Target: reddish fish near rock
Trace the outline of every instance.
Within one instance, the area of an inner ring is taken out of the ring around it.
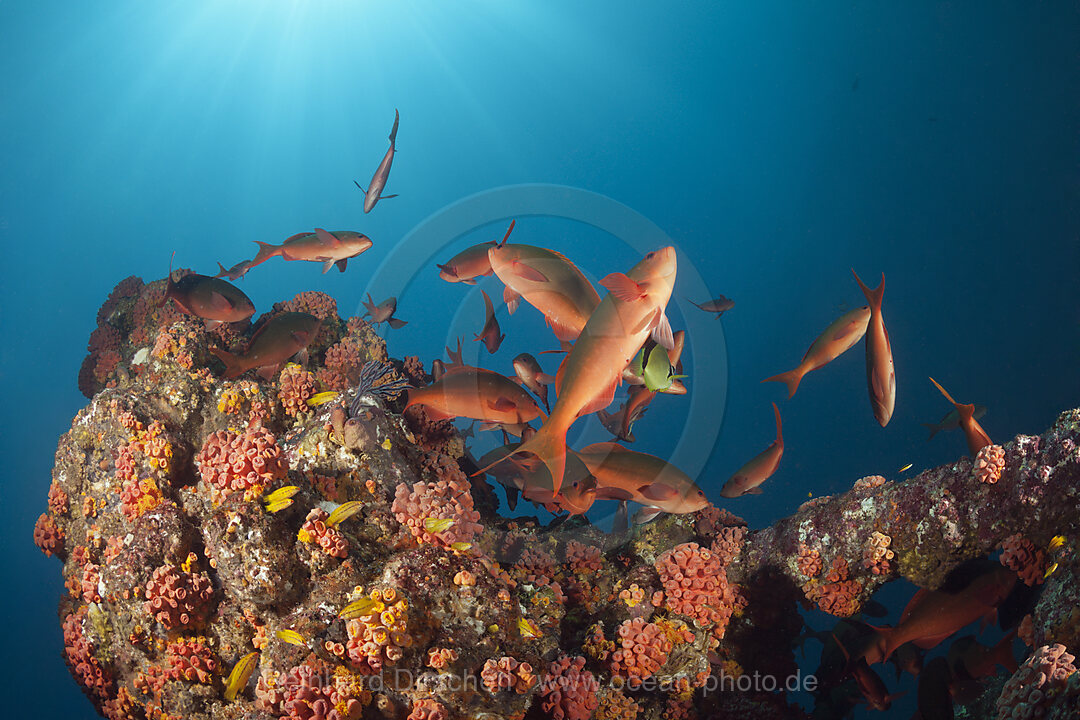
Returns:
[[[699,304],[691,300],[687,300],[703,311],[710,313],[714,313],[717,320],[728,310],[734,307],[734,301],[722,295],[718,297]]]
[[[369,294],[367,294],[367,300],[363,303],[366,310],[364,317],[370,316],[372,325],[376,325],[386,321],[394,330],[402,327],[408,322],[393,317],[397,306],[397,299],[393,296],[382,302],[376,305]]]
[[[628,390],[628,397],[616,413],[609,413],[603,409],[597,411],[597,417],[606,430],[618,439],[627,442],[635,442],[636,438],[633,434],[633,424],[643,416],[656,393],[650,391],[643,385],[631,385]]]
[[[829,325],[807,350],[798,366],[792,370],[766,378],[762,382],[782,382],[786,384],[790,398],[794,395],[802,379],[807,373],[820,368],[840,356],[860,340],[866,332],[871,316],[871,310],[868,305],[846,313]]]
[[[358,256],[372,246],[372,242],[366,235],[352,231],[337,231],[329,232],[318,227],[314,232],[299,233],[276,245],[255,241],[259,246],[259,252],[249,263],[248,270],[276,256],[281,256],[287,261],[306,261],[323,263],[322,273],[326,273],[335,264],[342,273],[346,268],[348,259]]]
[[[232,379],[253,368],[265,379],[270,380],[288,359],[305,349],[315,336],[321,323],[320,319],[307,313],[287,312],[271,318],[253,335],[244,354],[236,355],[221,349],[213,347],[209,350],[226,364],[225,379]]]
[[[848,652],[843,643],[833,633],[833,637],[848,663],[848,671],[852,676],[870,708],[881,711],[888,710],[891,706],[891,702],[905,693],[899,693],[890,695],[883,681],[868,665],[862,657],[852,663]]]
[[[387,182],[396,148],[395,144],[399,123],[399,113],[395,108],[395,118],[389,138],[390,145],[373,176],[366,191],[357,181],[353,182],[365,194],[364,207],[365,214],[370,212],[375,206],[379,200],[397,197],[397,194],[385,195],[381,194]]]
[[[761,494],[760,485],[775,472],[783,455],[784,447],[781,418],[777,406],[773,403],[776,425],[776,438],[771,445],[748,462],[728,480],[720,492],[723,497],[732,498],[747,494]]]
[[[549,468],[552,477],[554,494],[558,492],[562,483],[566,459],[566,433],[577,417],[609,406],[624,370],[650,334],[668,348],[675,344],[665,310],[676,278],[677,262],[674,247],[667,247],[649,253],[626,275],[618,273],[607,276],[601,284],[610,290],[589,319],[556,376],[557,401],[550,415],[536,434],[517,449],[516,453],[532,452]]]
[[[708,504],[704,493],[693,480],[678,468],[659,457],[627,449],[615,443],[595,443],[573,453],[581,460],[596,479],[596,497],[601,498],[633,501],[649,509],[642,521],[646,522],[660,512],[681,514],[698,511]]]
[[[540,416],[541,412],[535,400],[521,387],[501,374],[478,368],[460,367],[446,373],[438,382],[424,387],[409,390],[407,406],[424,405],[428,416],[434,419],[450,419],[461,417],[508,426],[518,426]]]
[[[485,291],[481,290],[485,305],[485,323],[481,332],[474,337],[474,341],[482,341],[489,353],[496,353],[506,335],[500,333],[500,329],[491,300]]]
[[[543,372],[541,367],[535,357],[528,353],[523,353],[514,358],[513,365],[516,375],[521,384],[530,390],[540,398],[546,408],[550,413],[550,408],[548,404],[548,385],[554,382],[555,378]]]
[[[240,290],[226,281],[216,278],[193,273],[185,275],[174,282],[171,267],[163,303],[170,298],[183,312],[205,320],[207,329],[211,330],[223,323],[239,322],[252,316],[255,309],[251,300]]]
[[[975,418],[976,406],[972,404],[963,404],[956,402],[948,392],[935,380],[931,376],[930,380],[946,399],[953,405],[958,417],[958,422],[964,433],[968,446],[970,455],[974,458],[983,447],[993,444],[988,435]]]
[[[955,408],[946,414],[938,423],[921,423],[921,425],[931,431],[927,441],[932,440],[938,432],[958,429],[960,426],[960,414]],[[977,420],[982,418],[985,414],[987,410],[986,406],[979,404],[974,405],[973,419]]]
[[[489,248],[488,253],[490,266],[496,275],[505,285],[504,300],[510,312],[514,312],[522,298],[542,313],[558,339],[565,342],[571,342],[577,339],[588,320],[600,302],[600,297],[590,282],[570,260],[560,253],[544,248],[518,244],[503,244]]]
[[[868,389],[873,412],[876,419],[882,427],[887,425],[893,413],[895,402],[896,382],[889,336],[884,324],[881,308],[884,289],[884,273],[878,287],[872,290],[862,283],[857,274],[852,270],[857,282],[867,299],[871,313],[866,335],[866,359]]]
[[[455,283],[460,282],[471,285],[476,285],[476,278],[491,275],[493,271],[490,263],[488,254],[491,247],[501,245],[506,242],[514,228],[515,221],[512,221],[501,242],[492,241],[472,246],[454,256],[446,264],[436,264],[440,271],[439,277],[448,282]]]
[[[905,608],[896,627],[874,627],[876,632],[862,654],[870,664],[887,660],[896,649],[908,641],[921,648],[929,650],[962,628],[980,618],[992,618],[996,613],[996,608],[1009,594],[1016,582],[1016,573],[1001,565],[982,572],[960,591],[951,593],[940,590],[920,589]]]

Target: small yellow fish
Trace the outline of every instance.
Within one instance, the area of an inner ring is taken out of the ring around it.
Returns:
[[[472,548],[472,543],[459,541],[451,544],[451,549],[457,552],[465,552]]]
[[[302,636],[296,631],[289,629],[283,629],[277,631],[275,634],[277,638],[289,644],[304,647],[307,645]]]
[[[363,597],[351,603],[349,603],[339,614],[339,618],[347,620],[352,619],[371,614],[378,602],[369,597]]]
[[[908,464],[899,469],[898,472],[902,473],[912,468],[913,467],[913,463],[908,463]]]
[[[335,527],[347,519],[355,515],[362,509],[363,505],[360,501],[350,501],[340,505],[332,511],[326,521],[327,527]]]
[[[1054,550],[1063,546],[1065,542],[1065,537],[1061,535],[1057,535],[1053,537],[1048,545],[1048,551],[1052,552]]]
[[[1044,574],[1044,579],[1049,578],[1058,568],[1058,563],[1054,562],[1049,566]]]
[[[454,523],[454,519],[442,519],[427,517],[424,520],[424,527],[427,532],[434,534],[443,532],[449,529]]]
[[[287,499],[294,497],[298,493],[300,488],[297,486],[285,486],[275,490],[267,495],[264,499],[264,502],[268,505]]]
[[[389,438],[385,438],[381,445],[383,449],[388,451],[392,448],[392,444]]]
[[[317,407],[327,403],[337,398],[341,394],[333,391],[327,391],[325,392],[318,393],[306,401],[310,407]]]
[[[268,503],[266,506],[266,510],[271,513],[276,513],[289,507],[295,502],[291,499],[285,499],[272,503]]]
[[[537,638],[542,636],[542,634],[535,622],[527,618],[521,618],[518,622],[519,631],[524,638]]]
[[[226,682],[224,696],[227,701],[234,701],[239,691],[245,687],[253,672],[257,664],[258,660],[259,652],[255,651],[248,654],[241,658],[234,666]]]

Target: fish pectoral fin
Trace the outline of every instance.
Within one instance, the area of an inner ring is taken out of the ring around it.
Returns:
[[[226,311],[234,309],[234,304],[222,294],[216,291],[211,292],[210,302],[212,309],[216,311]]]
[[[510,272],[518,277],[528,281],[544,283],[549,282],[549,278],[539,270],[518,260],[513,260],[510,264]]]
[[[522,296],[513,290],[508,286],[505,286],[503,294],[503,300],[507,307],[509,314],[513,314],[519,306],[520,302]]]
[[[647,295],[644,287],[623,273],[612,273],[602,279],[599,284],[608,289],[611,294],[617,299],[624,302],[633,302],[643,298]]]
[[[366,195],[367,194],[367,190],[362,187],[358,182],[354,180],[354,184]]]
[[[744,494],[748,494],[759,495],[763,493],[763,491],[760,486],[754,486],[744,491]]]
[[[674,349],[675,344],[674,339],[674,335],[669,321],[664,310],[658,307],[657,316],[651,334],[652,339],[658,344],[668,350]]]
[[[265,380],[272,381],[281,367],[281,363],[263,366],[257,368],[256,373]]]
[[[500,412],[508,412],[513,410],[517,407],[511,400],[505,397],[499,397],[498,399],[488,402],[489,407],[494,410]]]
[[[637,490],[642,496],[650,500],[659,501],[674,499],[678,494],[678,490],[665,483],[659,482],[655,482],[641,487]]]
[[[380,195],[378,199],[381,200],[389,199],[393,198],[398,197],[398,194],[393,194],[389,195]]]
[[[331,233],[321,228],[315,228],[315,235],[322,244],[332,247],[338,247],[341,243],[339,239]]]
[[[536,376],[536,380],[539,384],[544,385],[549,385],[555,381],[555,377],[551,375],[544,373],[538,373]]]

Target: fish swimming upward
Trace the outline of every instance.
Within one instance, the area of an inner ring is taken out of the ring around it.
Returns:
[[[771,445],[748,462],[728,480],[721,490],[721,496],[729,498],[738,497],[745,494],[761,494],[760,485],[775,472],[783,455],[784,447],[781,418],[777,406],[773,403],[776,425],[776,438]]]
[[[954,409],[946,414],[938,423],[921,423],[921,425],[931,431],[927,441],[932,440],[938,432],[958,429],[960,426],[960,416],[958,410]],[[987,410],[986,406],[979,404],[974,405],[973,419],[977,420],[982,418],[985,414]]]
[[[200,318],[206,321],[206,329],[211,330],[223,323],[239,322],[252,316],[255,309],[251,300],[240,290],[226,281],[212,277],[191,273],[173,282],[171,269],[163,302],[171,299],[183,312]]]
[[[363,303],[366,310],[364,317],[370,317],[372,325],[376,325],[385,322],[395,329],[401,328],[408,322],[392,317],[396,311],[397,303],[396,297],[391,297],[377,305],[373,301],[369,293],[367,295],[367,300]]]
[[[794,395],[802,379],[807,373],[820,368],[840,356],[860,340],[866,332],[872,311],[868,305],[846,313],[829,325],[807,350],[798,366],[792,370],[766,378],[762,382],[782,382],[786,384],[790,398]]]
[[[594,287],[575,265],[562,254],[544,248],[518,244],[504,244],[488,248],[488,257],[491,269],[505,286],[504,299],[510,312],[514,312],[522,298],[541,312],[559,340],[569,342],[575,341],[601,300]]]
[[[852,271],[857,282],[867,299],[871,313],[866,335],[866,360],[868,391],[875,418],[883,428],[888,424],[894,411],[896,385],[892,354],[888,333],[884,325],[881,309],[884,290],[884,273],[878,287],[872,290],[862,283],[853,269]]]
[[[649,335],[653,335],[669,349],[675,343],[665,311],[676,278],[677,262],[675,250],[670,246],[649,253],[625,275],[620,273],[609,275],[600,283],[610,290],[589,319],[556,376],[557,400],[550,415],[534,436],[520,446],[514,453],[532,452],[549,468],[553,482],[553,492],[557,493],[562,485],[566,458],[566,432],[578,417],[609,406],[624,370]]]
[[[508,378],[498,373],[478,368],[458,367],[444,374],[441,380],[428,386],[409,390],[406,408],[415,405],[424,405],[427,413],[433,420],[463,417],[490,423],[497,423],[505,427],[517,427],[540,416],[541,412],[536,402],[525,390]]]
[[[329,232],[318,227],[314,232],[295,234],[279,245],[274,245],[255,240],[259,247],[259,252],[249,263],[248,270],[276,256],[281,256],[287,261],[306,261],[323,263],[324,275],[334,264],[343,272],[346,268],[348,259],[358,256],[372,246],[372,241],[365,235],[352,231],[339,231]]]
[[[251,266],[251,260],[245,260],[238,263],[232,267],[227,269],[219,262],[219,271],[213,278],[219,278],[226,277],[230,280],[235,280],[243,278]]]
[[[357,181],[353,181],[361,191],[365,193],[364,212],[369,213],[375,206],[379,200],[397,197],[397,195],[381,195],[388,179],[396,149],[395,145],[399,122],[399,113],[395,108],[395,118],[389,138],[390,145],[373,176],[366,191]]]
[[[505,338],[505,334],[500,334],[500,329],[491,300],[485,291],[481,290],[485,305],[485,323],[480,333],[475,335],[474,341],[482,341],[489,353],[494,354],[498,349]]]
[[[251,338],[246,352],[242,355],[235,355],[219,348],[211,347],[210,351],[225,363],[226,369],[224,378],[233,379],[250,369],[257,369],[259,375],[265,379],[270,380],[290,357],[305,349],[315,336],[321,323],[320,319],[307,313],[287,312],[276,316],[267,321]]]
[[[968,445],[970,456],[975,457],[984,446],[993,444],[988,435],[975,418],[976,405],[970,404],[961,404],[955,401],[949,393],[935,380],[931,376],[930,380],[941,393],[953,406],[958,415],[958,422],[964,433]]]
[[[491,275],[493,271],[489,260],[488,253],[491,247],[504,244],[513,230],[516,221],[512,221],[501,242],[492,241],[472,246],[452,257],[446,264],[436,264],[440,271],[440,278],[452,283],[460,282],[475,286],[477,277],[482,277]]]

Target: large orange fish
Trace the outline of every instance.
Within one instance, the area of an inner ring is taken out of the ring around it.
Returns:
[[[491,247],[504,244],[509,237],[514,227],[516,221],[512,221],[501,242],[492,241],[472,246],[454,256],[444,264],[437,264],[440,278],[448,282],[455,283],[460,282],[471,285],[476,285],[476,278],[490,275],[493,273],[488,254]]]
[[[999,565],[977,575],[963,590],[951,593],[940,590],[920,589],[905,608],[896,627],[874,627],[875,632],[862,654],[869,664],[885,661],[899,647],[909,641],[924,649],[932,648],[965,626],[981,618],[992,618],[998,606],[1010,593],[1017,579],[1016,572]]]
[[[728,480],[721,490],[721,496],[729,498],[739,497],[744,494],[761,494],[760,485],[775,472],[783,455],[784,447],[781,418],[777,406],[773,402],[777,433],[776,438],[771,445],[748,462]]]
[[[766,378],[762,382],[782,382],[786,384],[790,398],[794,395],[802,379],[807,373],[820,368],[840,356],[861,339],[866,332],[872,311],[868,305],[846,313],[832,323],[815,340],[806,352],[798,366],[792,370]]]
[[[677,264],[675,249],[669,246],[649,253],[627,274],[618,273],[607,276],[601,283],[610,290],[589,319],[556,376],[557,401],[549,417],[536,434],[514,452],[532,452],[549,468],[553,481],[553,492],[557,493],[562,484],[566,459],[566,432],[578,417],[610,405],[624,370],[649,335],[653,334],[669,349],[675,344],[665,310],[676,278]]]
[[[521,298],[541,312],[559,340],[569,342],[576,340],[593,312],[600,303],[600,297],[590,282],[572,262],[560,253],[543,248],[517,244],[493,246],[488,251],[490,267],[505,286],[504,299],[510,312],[514,312]]]
[[[501,425],[505,428],[519,426],[540,416],[541,412],[536,402],[525,390],[503,375],[479,368],[459,367],[444,374],[441,380],[425,387],[409,390],[407,406],[424,405],[428,416],[434,419],[448,419],[463,417]]]
[[[585,465],[596,480],[596,497],[621,500],[631,500],[655,511],[647,514],[646,521],[660,512],[679,514],[695,512],[706,506],[708,502],[703,492],[690,477],[673,465],[656,456],[630,450],[615,443],[594,443],[574,453]]]
[[[307,261],[323,263],[322,273],[326,273],[335,264],[342,273],[346,268],[348,259],[358,256],[372,246],[372,241],[365,235],[352,231],[339,231],[329,232],[318,227],[314,232],[297,234],[287,239],[279,245],[274,245],[255,240],[259,247],[259,253],[248,264],[246,271],[276,256],[281,256],[287,261]]]
[[[164,300],[172,299],[183,312],[205,320],[207,329],[211,330],[223,323],[239,322],[252,316],[255,309],[251,300],[240,290],[228,282],[212,277],[191,273],[174,282],[171,267]]]
[[[955,401],[949,393],[935,380],[931,377],[931,381],[948,401],[953,405],[958,415],[959,424],[963,431],[969,448],[969,453],[974,458],[983,447],[993,444],[991,439],[975,418],[977,407],[973,404],[961,404]]]
[[[267,321],[251,338],[246,351],[243,355],[235,355],[219,348],[211,347],[210,351],[225,363],[226,369],[224,377],[229,380],[237,377],[247,370],[255,368],[260,376],[268,380],[272,379],[279,369],[289,358],[305,349],[315,336],[321,323],[320,319],[307,313],[287,312],[276,316]]]
[[[874,415],[882,427],[886,426],[891,418],[894,409],[896,385],[893,361],[888,333],[884,325],[881,308],[884,289],[884,273],[878,287],[872,290],[866,286],[852,269],[858,284],[864,293],[869,304],[871,314],[867,331],[866,346],[866,360],[868,391]]]

